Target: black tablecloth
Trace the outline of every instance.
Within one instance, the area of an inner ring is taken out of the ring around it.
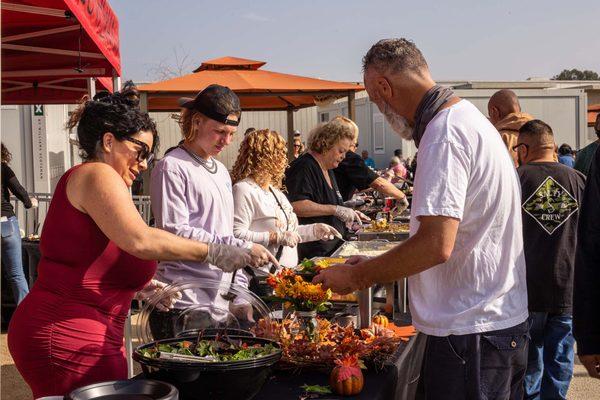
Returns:
[[[343,397],[332,394],[319,396],[317,400],[347,399],[379,400],[411,400],[415,398],[420,374],[422,357],[425,345],[425,336],[419,334],[411,338],[409,342],[403,343],[391,359],[383,372],[377,373],[369,371],[364,372],[365,382],[362,392],[357,396]],[[253,400],[297,400],[305,393],[301,388],[304,384],[328,386],[328,375],[320,372],[301,371],[301,373],[295,374],[288,372],[278,372],[271,376]],[[143,373],[132,379],[144,379]]]

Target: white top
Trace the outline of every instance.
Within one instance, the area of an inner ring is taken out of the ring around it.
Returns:
[[[414,326],[424,333],[437,336],[460,335],[504,329],[526,321],[528,314],[520,203],[520,185],[513,163],[496,129],[470,102],[463,100],[437,114],[427,127],[418,149],[418,162],[414,184],[411,214],[411,236],[419,229],[419,216],[447,216],[460,220],[454,248],[448,261],[409,278],[410,307]]]
[[[237,239],[233,235],[233,201],[231,179],[226,167],[216,159],[217,169],[215,174],[210,173],[184,150],[176,147],[155,165],[151,177],[151,204],[157,227],[183,237],[204,242],[221,243],[243,247],[250,247],[250,243]],[[230,283],[232,273],[226,273],[217,267],[204,262],[178,261],[163,261],[158,264],[157,278],[164,282],[187,281],[194,279],[210,279]],[[210,303],[214,294],[210,294],[208,298],[203,298],[203,294],[199,292],[193,293],[187,292],[177,306]],[[236,273],[235,282],[247,288],[248,282],[244,274]]]
[[[279,246],[275,244],[269,245],[269,231],[279,232],[292,231],[298,232],[303,241],[309,241],[312,230],[312,225],[299,226],[297,217],[292,206],[285,195],[278,189],[271,186],[272,194],[269,189],[265,190],[249,177],[233,185],[233,192],[235,207],[233,230],[235,237],[263,245],[275,256]],[[293,248],[284,246],[279,261],[281,266],[294,267],[298,265],[298,256],[297,247]],[[273,194],[277,195],[278,204]],[[268,270],[268,266],[262,269]]]

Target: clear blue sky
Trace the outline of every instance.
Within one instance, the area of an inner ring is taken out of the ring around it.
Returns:
[[[414,40],[425,56],[436,79],[503,80],[521,80],[532,76],[550,77],[565,68],[591,69],[600,72],[600,0],[567,1],[515,0],[492,1],[484,0],[427,1],[335,0],[314,1],[304,0],[205,1],[197,0],[109,0],[120,21],[121,53],[124,78],[144,81],[153,79],[152,68],[161,63],[174,64],[174,50],[181,56],[189,55],[189,71],[205,60],[227,55],[268,61],[264,69],[337,80],[361,80],[361,59],[372,43],[384,37],[405,37]]]

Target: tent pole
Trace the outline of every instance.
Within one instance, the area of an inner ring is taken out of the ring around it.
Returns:
[[[355,96],[355,92],[353,91],[348,93],[348,118],[355,122],[356,122],[356,115]]]
[[[91,100],[92,99],[93,99],[96,94],[95,79],[91,77],[90,77],[86,79],[87,85],[87,90]]]
[[[113,92],[115,92],[120,91],[121,87],[121,77],[115,75],[112,79],[113,79]]]
[[[287,110],[287,129],[288,133],[287,137],[288,157],[289,162],[292,162],[294,159],[294,139],[293,141],[294,133],[294,129],[293,110],[290,106]]]
[[[148,96],[147,92],[140,92],[140,102],[139,107],[140,105],[140,110],[144,112],[148,112]]]

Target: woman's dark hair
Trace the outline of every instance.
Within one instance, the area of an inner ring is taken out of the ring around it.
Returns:
[[[76,126],[81,157],[86,161],[96,159],[104,134],[110,132],[119,140],[143,131],[150,131],[153,136],[153,152],[157,149],[159,140],[155,123],[146,112],[142,112],[137,108],[139,101],[136,87],[128,81],[121,92],[109,93],[102,93],[95,96],[94,100],[84,99],[77,109],[72,113],[66,126],[71,132]]]
[[[5,145],[2,142],[1,145],[1,162],[7,164],[9,164],[10,163],[12,159],[12,155]]]
[[[563,156],[564,155],[571,155],[572,153],[572,149],[570,145],[566,144],[562,144],[559,148],[558,151],[559,155]]]

